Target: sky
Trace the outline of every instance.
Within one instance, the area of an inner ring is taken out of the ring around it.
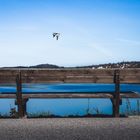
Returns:
[[[79,66],[96,64],[105,63],[110,63],[124,61],[140,61],[140,0],[0,0],[0,67],[9,66],[28,66],[47,63],[51,64],[55,64],[61,66]],[[60,32],[60,37],[58,41],[53,38],[52,35],[53,32]]]

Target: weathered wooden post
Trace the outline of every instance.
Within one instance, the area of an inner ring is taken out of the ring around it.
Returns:
[[[113,106],[113,116],[115,117],[119,117],[120,116],[119,112],[120,114],[119,110],[121,101],[120,98],[120,71],[119,70],[115,70],[114,72],[114,76],[115,90],[113,101],[112,100]]]
[[[23,102],[23,112],[24,110],[23,115],[25,118],[27,114],[27,103],[29,99],[27,98],[26,98],[22,100]]]
[[[16,101],[18,108],[18,117],[21,118],[24,116],[24,110],[23,106],[22,93],[22,81],[21,72],[19,72],[19,73],[16,77],[16,86],[17,90],[16,95],[17,101]]]

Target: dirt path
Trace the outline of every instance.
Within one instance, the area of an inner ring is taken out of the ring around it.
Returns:
[[[140,117],[131,117],[129,118],[122,118],[118,119],[110,118],[81,118],[69,119],[71,118],[65,119],[56,119],[58,118],[50,119],[0,119],[0,140],[94,140],[92,139],[101,140],[139,140],[140,138]]]

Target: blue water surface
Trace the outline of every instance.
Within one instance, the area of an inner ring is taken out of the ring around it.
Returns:
[[[51,113],[52,114],[64,116],[71,115],[83,115],[87,113],[87,111],[90,113],[95,114],[97,113],[97,109],[98,109],[100,113],[107,114],[112,114],[112,104],[110,100],[108,99],[30,99],[27,104],[27,110],[28,114],[41,114],[47,112]],[[114,84],[23,84],[23,92],[34,92],[106,92],[104,91],[110,92],[114,92],[114,88],[115,88]],[[14,104],[15,104],[15,100],[13,99],[0,99],[0,112],[2,115],[5,114],[9,114],[11,108],[16,107]],[[120,112],[125,114],[128,110],[128,102],[130,106],[131,105],[129,108],[130,111],[138,110],[138,99],[130,99],[129,101],[125,99],[123,99],[123,103],[120,107]],[[124,92],[131,91],[140,92],[140,85],[138,84],[122,84],[121,87],[121,91]],[[16,85],[0,85],[0,90],[1,94],[4,94],[4,92],[16,92]]]

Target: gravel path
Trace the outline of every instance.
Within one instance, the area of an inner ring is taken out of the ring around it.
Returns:
[[[128,118],[78,118],[70,119],[72,118],[62,119],[55,118],[51,119],[0,119],[0,140],[95,140],[93,139],[100,140],[139,140],[140,138],[140,117],[132,117]]]

